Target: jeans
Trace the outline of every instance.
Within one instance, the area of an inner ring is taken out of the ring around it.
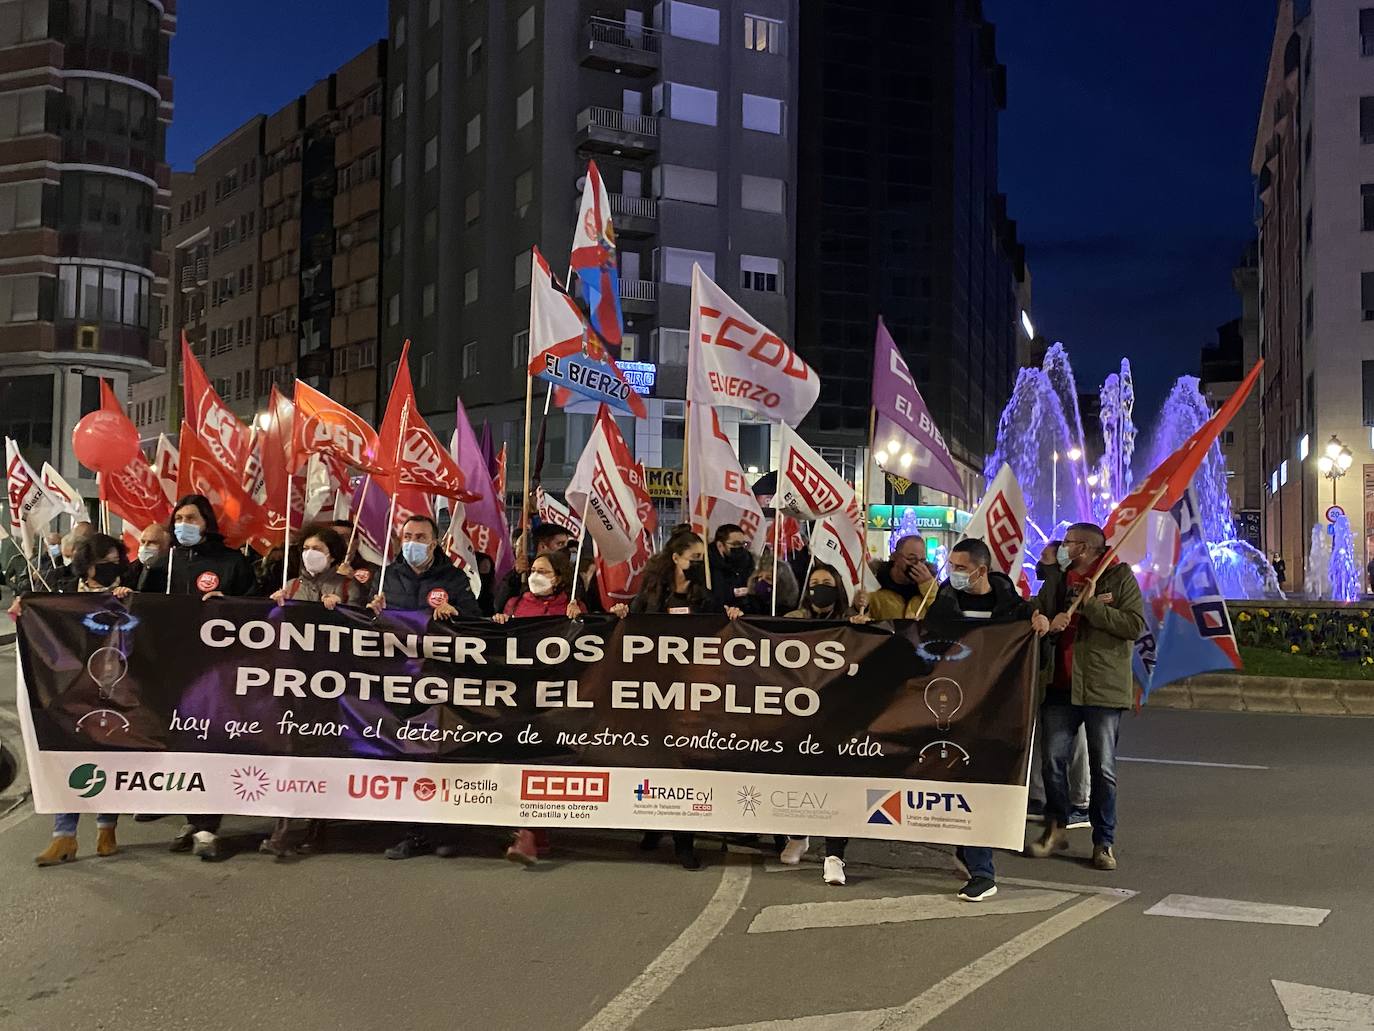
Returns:
[[[75,836],[77,830],[80,814],[76,813],[62,813],[54,816],[54,836]],[[99,814],[96,818],[97,828],[112,828],[116,826],[118,818],[118,814]]]
[[[1071,809],[1075,811],[1084,811],[1089,808],[1090,790],[1090,775],[1085,728],[1081,726],[1075,738],[1069,780]],[[1047,801],[1044,783],[1044,727],[1037,724],[1030,767],[1029,799],[1043,804]]]
[[[955,852],[956,857],[967,869],[971,878],[984,877],[995,881],[993,854],[992,848],[968,846],[957,846]]]
[[[1046,821],[1067,825],[1070,802],[1068,772],[1074,738],[1080,726],[1086,727],[1091,783],[1091,796],[1088,809],[1095,845],[1113,845],[1116,826],[1116,752],[1122,709],[1047,703],[1042,707],[1041,722],[1045,736],[1044,778],[1046,791]]]

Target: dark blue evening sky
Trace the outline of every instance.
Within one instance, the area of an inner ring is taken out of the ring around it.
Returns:
[[[1253,192],[1248,166],[1273,22],[1273,4],[1258,0],[1124,4],[1063,0],[985,0],[985,13],[997,26],[997,53],[1008,69],[1009,103],[1001,122],[1002,186],[1027,248],[1034,284],[1034,316],[1043,333],[1070,346],[1082,387],[1093,388],[1125,353],[1138,368],[1139,421],[1148,424],[1173,377],[1196,370],[1198,348],[1239,311],[1229,274],[1252,231]],[[168,145],[169,159],[180,170],[252,114],[273,112],[386,32],[386,0],[210,2],[185,3],[171,53],[177,105]]]

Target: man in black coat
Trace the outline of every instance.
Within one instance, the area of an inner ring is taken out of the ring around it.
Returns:
[[[711,576],[711,593],[721,607],[747,608],[746,603],[749,599],[748,581],[754,570],[755,560],[749,549],[749,540],[742,528],[735,524],[722,524],[715,532],[708,553]]]

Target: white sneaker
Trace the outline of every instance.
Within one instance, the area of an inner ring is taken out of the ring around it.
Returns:
[[[217,849],[217,838],[215,834],[205,831],[196,831],[193,835],[192,854],[198,856],[203,856],[214,853]]]
[[[844,871],[845,867],[845,862],[837,856],[826,856],[824,862],[823,879],[826,884],[841,886],[845,885],[846,879]]]
[[[798,865],[806,853],[809,847],[809,836],[800,838],[789,838],[786,844],[780,852],[780,863],[787,865]]]

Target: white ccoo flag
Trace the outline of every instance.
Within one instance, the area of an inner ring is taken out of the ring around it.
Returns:
[[[981,539],[987,544],[992,556],[993,570],[1004,573],[1020,588],[1026,538],[1027,512],[1023,493],[1010,466],[1005,463],[987,490],[964,531],[964,537]]]
[[[84,520],[87,514],[85,505],[79,492],[66,481],[50,463],[44,463],[41,472],[41,481],[45,491],[61,508],[62,513],[70,516],[75,520]]]
[[[6,437],[6,464],[11,534],[20,536],[25,556],[31,555],[34,540],[44,534],[52,521],[65,509],[45,491],[38,476],[21,455],[15,441]]]
[[[810,541],[811,552],[815,562],[828,564],[840,572],[846,583],[851,604],[859,590],[870,592],[878,589],[879,583],[868,564],[865,521],[852,488],[850,488],[845,507],[824,519],[813,530]]]
[[[605,406],[599,410],[594,428],[565,493],[569,507],[582,515],[586,530],[591,535],[603,560],[612,563],[624,562],[633,555],[645,528],[638,510],[638,500],[633,484],[626,479],[626,471],[633,460],[616,424]]]
[[[783,424],[777,486],[773,508],[808,522],[820,519],[843,508],[854,492],[846,481],[831,467],[787,424]]]
[[[716,411],[708,405],[692,405],[690,411],[688,434],[688,469],[689,517],[694,531],[707,540],[720,525],[731,524],[739,525],[751,542],[751,550],[758,551],[763,547],[764,524],[762,510],[745,477],[734,447],[721,429]]]

